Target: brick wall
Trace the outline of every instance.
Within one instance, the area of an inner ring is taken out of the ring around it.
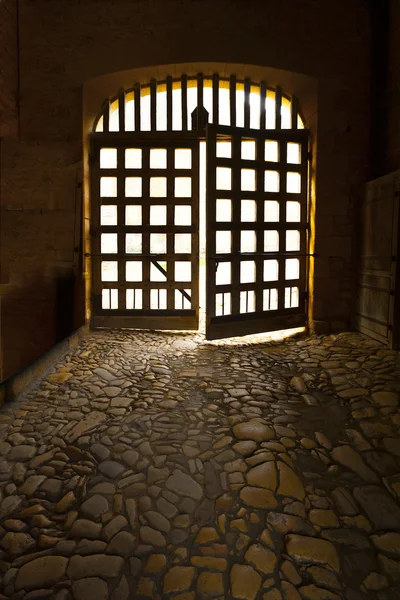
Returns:
[[[231,63],[263,65],[309,75],[318,81],[318,152],[316,229],[315,298],[315,319],[343,326],[349,322],[352,308],[354,272],[352,246],[355,209],[368,173],[369,153],[369,11],[365,0],[338,0],[329,4],[316,0],[155,0],[113,0],[68,0],[20,0],[20,53],[21,75],[20,141],[4,141],[2,176],[6,217],[1,226],[1,257],[15,285],[4,309],[8,327],[3,342],[5,349],[5,376],[9,376],[54,344],[60,331],[79,324],[83,318],[78,315],[73,324],[68,303],[62,311],[56,299],[73,294],[70,265],[74,241],[73,228],[77,178],[82,158],[82,85],[90,79],[107,73],[153,65],[213,61]]]

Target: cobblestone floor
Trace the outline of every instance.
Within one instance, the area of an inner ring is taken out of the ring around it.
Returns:
[[[1,598],[23,599],[91,600],[164,599],[327,600],[400,599],[400,407],[400,355],[356,334],[308,338],[304,336],[273,343],[255,343],[254,337],[241,342],[207,343],[199,336],[115,331],[92,333],[24,398],[0,409],[0,494]]]

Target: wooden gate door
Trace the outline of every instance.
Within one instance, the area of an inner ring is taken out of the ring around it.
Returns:
[[[92,145],[91,170],[93,285],[93,327],[125,327],[154,329],[197,329],[199,300],[198,285],[199,254],[198,249],[198,182],[199,170],[198,141],[181,136],[174,139],[158,134],[156,138],[142,134],[125,136],[97,133]]]
[[[302,326],[306,325],[306,278],[308,243],[307,237],[308,134],[306,130],[279,130],[261,131],[210,125],[207,132],[207,199],[206,334],[208,340]]]
[[[399,206],[400,170],[367,183],[362,215],[362,232],[358,287],[356,323],[358,330],[373,338],[385,343],[394,348],[400,348],[400,319],[395,310],[395,302],[399,303],[400,289],[400,282],[397,273],[399,266],[398,258],[399,248]]]

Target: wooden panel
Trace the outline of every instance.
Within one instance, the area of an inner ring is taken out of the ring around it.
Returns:
[[[395,348],[399,348],[399,319],[395,310],[395,305],[399,300],[399,283],[397,275],[398,268],[398,238],[400,170],[370,182],[366,186],[365,196],[362,211],[362,220],[361,251],[359,266],[356,320],[356,326],[362,332]]]
[[[308,131],[263,131],[210,125],[207,132],[207,180],[206,335],[208,339],[213,339],[305,325],[306,319],[305,301],[307,256],[307,223]],[[299,163],[287,162],[287,147],[289,143],[298,144]],[[296,221],[288,217],[288,201],[296,204]],[[231,142],[231,156],[227,157],[226,142]],[[298,187],[286,183],[293,175]],[[222,218],[218,211],[230,209]],[[224,156],[219,155],[218,148],[225,149]],[[230,185],[228,174],[224,169],[230,170]],[[266,141],[269,148],[265,154]],[[221,277],[226,272],[226,281]]]

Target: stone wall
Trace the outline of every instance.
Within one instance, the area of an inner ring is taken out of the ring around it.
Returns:
[[[155,65],[215,61],[230,63],[262,65],[308,75],[318,81],[318,137],[316,189],[316,241],[314,319],[341,329],[349,324],[352,310],[354,277],[354,253],[352,248],[356,206],[368,175],[369,163],[370,73],[369,68],[370,23],[368,4],[362,0],[339,0],[326,9],[326,3],[315,0],[217,0],[138,0],[134,3],[123,0],[69,0],[20,0],[20,141],[7,138],[3,142],[2,187],[4,214],[1,227],[1,259],[14,285],[3,307],[3,320],[7,325],[3,335],[5,378],[47,350],[63,335],[83,322],[81,274],[73,278],[75,209],[82,157],[82,87],[89,79],[117,71]],[[75,314],[71,307],[74,296]]]
[[[3,0],[0,4],[0,102],[0,138],[7,135],[15,135],[17,131],[17,99],[18,77],[17,26],[17,5],[16,0]]]
[[[386,157],[386,172],[390,172],[400,168],[400,40],[399,36],[400,24],[400,3],[395,0],[390,0],[390,9],[389,32],[388,38],[389,42],[388,57],[388,78],[387,101],[387,132],[386,136],[387,140]]]
[[[11,137],[17,135],[18,129],[17,109],[18,79],[17,6],[16,0],[3,0],[0,4],[0,229],[3,230],[4,224],[4,207],[2,201],[4,169],[3,165],[4,153],[3,140],[5,136]],[[8,275],[2,255],[0,258],[0,382],[3,378],[3,355],[4,321],[2,307],[4,303],[2,296],[7,288]]]

